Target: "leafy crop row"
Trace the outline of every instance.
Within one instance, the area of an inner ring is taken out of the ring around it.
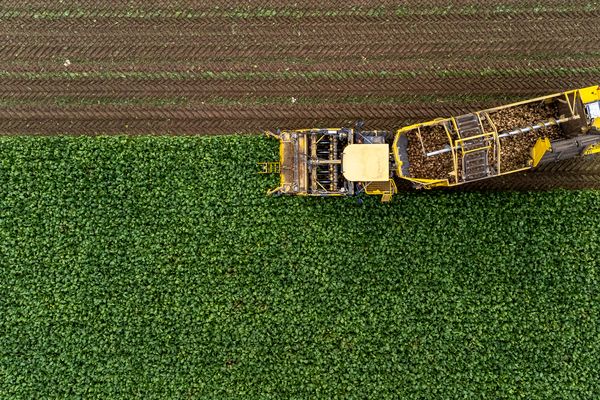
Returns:
[[[600,247],[599,191],[536,193],[411,193],[398,195],[390,205],[369,198],[360,206],[352,199],[269,198],[263,194],[277,179],[256,174],[256,161],[276,158],[276,143],[263,138],[230,136],[196,138],[128,137],[5,137],[0,139],[0,398],[229,397],[288,398],[292,397],[455,398],[595,398],[600,394],[600,302],[598,274]]]

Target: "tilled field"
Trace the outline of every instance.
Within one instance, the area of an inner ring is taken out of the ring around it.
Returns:
[[[600,82],[600,47],[588,37],[600,20],[600,5],[593,2],[513,1],[482,5],[475,1],[421,2],[416,6],[384,1],[310,1],[306,2],[262,1],[249,6],[242,3],[179,1],[163,2],[134,0],[109,6],[101,1],[74,1],[67,4],[41,1],[7,1],[0,6],[0,96],[0,134],[184,134],[257,133],[264,129],[346,125],[361,117],[373,128],[392,129],[409,122],[465,112],[528,97]]]

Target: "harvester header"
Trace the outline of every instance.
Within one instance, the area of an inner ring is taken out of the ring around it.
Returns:
[[[359,123],[353,128],[338,128],[287,130],[266,134],[280,141],[280,162],[263,163],[264,172],[280,172],[280,184],[268,194],[316,196],[346,196],[361,193],[382,195],[382,201],[389,201],[399,187],[425,188],[450,187],[528,170],[534,170],[547,163],[580,157],[592,157],[600,154],[600,86],[568,91],[452,117],[437,119],[400,128],[396,132],[365,130]]]

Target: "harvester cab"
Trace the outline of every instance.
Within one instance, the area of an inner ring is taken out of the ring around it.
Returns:
[[[354,195],[363,192],[370,194],[379,194],[388,200],[396,190],[396,186],[392,178],[394,167],[389,147],[390,133],[385,131],[364,131],[358,128],[341,128],[313,129],[272,132],[266,134],[280,140],[280,161],[279,165],[280,185],[268,194],[290,194],[306,196],[339,196]],[[269,163],[262,163],[264,173],[265,167]]]
[[[451,187],[519,172],[542,169],[549,163],[581,157],[600,156],[600,86],[591,86],[474,112],[454,117],[441,118],[400,128],[394,133],[378,130],[364,130],[361,123],[354,128],[341,128],[286,130],[266,134],[280,141],[280,163],[262,163],[263,172],[276,172],[280,174],[280,185],[267,193],[308,196],[347,196],[361,193],[382,195],[382,201],[389,201],[399,187],[426,188]]]

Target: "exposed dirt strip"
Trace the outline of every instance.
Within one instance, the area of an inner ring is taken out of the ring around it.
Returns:
[[[578,76],[572,74],[561,78],[531,77],[517,80],[511,77],[475,77],[471,78],[457,77],[433,78],[369,78],[329,79],[325,78],[309,79],[294,78],[286,79],[243,79],[238,80],[216,79],[139,79],[133,78],[111,79],[92,78],[70,79],[65,78],[53,79],[2,79],[0,93],[3,97],[32,98],[63,96],[110,97],[121,98],[147,96],[174,96],[197,97],[213,95],[233,96],[238,95],[269,96],[310,96],[314,94],[322,94],[343,96],[376,94],[381,95],[420,94],[426,95],[447,94],[475,95],[479,94],[522,95],[557,92],[569,88],[582,87],[594,84],[600,77],[586,75]]]
[[[168,59],[174,62],[184,62],[195,59],[274,58],[308,57],[317,59],[332,58],[348,55],[359,55],[367,59],[384,55],[392,59],[405,58],[409,55],[416,57],[451,57],[466,56],[475,57],[492,56],[496,58],[500,56],[522,56],[525,48],[529,54],[542,53],[564,56],[566,49],[570,49],[572,55],[584,52],[598,52],[598,45],[587,38],[564,39],[560,38],[541,42],[533,42],[529,40],[517,40],[509,42],[491,39],[483,43],[474,42],[465,47],[462,40],[442,40],[422,42],[402,39],[403,43],[391,41],[379,43],[357,38],[343,43],[284,43],[268,46],[262,44],[238,42],[225,46],[217,41],[208,43],[195,40],[191,42],[153,44],[139,44],[132,40],[114,41],[110,44],[65,44],[57,43],[35,44],[10,44],[7,40],[0,50],[0,57],[10,60],[32,61],[50,59],[71,59],[94,62],[102,61],[163,60]],[[457,51],[456,46],[463,49]]]
[[[399,2],[391,0],[306,0],[301,3],[287,0],[261,0],[250,3],[237,3],[225,0],[213,0],[208,3],[197,2],[196,0],[174,0],[170,1],[160,0],[128,0],[127,2],[115,3],[114,9],[130,9],[138,7],[170,9],[178,9],[185,8],[198,10],[221,9],[254,9],[262,7],[269,7],[279,9],[293,8],[298,9],[319,9],[330,7],[346,8],[361,6],[365,7],[388,6],[395,6]],[[418,4],[410,5],[411,8],[415,8],[420,10],[431,7],[452,9],[470,5],[485,8],[496,8],[499,4],[490,2],[487,6],[473,0],[453,0],[452,5],[436,0],[421,0]],[[50,3],[44,0],[10,0],[5,2],[5,5],[26,10],[32,8],[61,10],[65,9],[64,5],[57,3]],[[95,9],[106,7],[106,3],[101,0],[74,0],[68,3],[74,8],[88,7]],[[528,7],[539,6],[539,1],[531,0],[507,0],[502,2],[502,6],[507,6],[524,8]],[[544,0],[544,7],[564,7],[566,2],[559,0]],[[572,0],[569,4],[583,6],[590,3],[584,0]]]
[[[594,77],[600,73],[600,67],[592,54],[586,59],[573,59],[567,64],[560,59],[517,61],[490,58],[461,60],[427,59],[401,59],[392,61],[368,60],[362,58],[339,60],[318,60],[286,61],[278,59],[243,59],[226,62],[206,60],[195,62],[182,62],[175,65],[171,62],[156,62],[144,64],[132,64],[124,62],[79,62],[71,59],[66,67],[64,58],[41,61],[18,61],[0,60],[0,77],[6,78],[51,79],[63,77],[78,79],[89,77],[123,78],[132,77],[146,79],[165,77],[173,79],[192,79],[196,78],[215,79],[223,78],[230,80],[241,79],[246,80],[256,78],[267,79],[291,78],[296,77],[311,79],[322,77],[336,79],[344,79],[356,77],[372,77],[385,78],[414,77],[427,78],[495,76],[500,77],[560,77],[566,75],[588,75]]]
[[[66,120],[51,119],[19,120],[0,120],[0,134],[9,135],[16,134],[39,135],[120,135],[124,134],[139,135],[201,135],[224,134],[260,134],[264,129],[274,130],[281,127],[299,127],[304,126],[325,127],[338,126],[336,127],[353,126],[355,118],[338,119],[330,118],[325,119],[307,118],[298,118],[281,120],[272,118],[261,120],[252,119],[244,120],[237,119],[229,120],[222,119],[182,120],[162,120],[157,117],[141,120],[135,120],[128,117],[124,119],[103,119],[95,117],[88,119]],[[415,122],[414,120],[394,119],[366,119],[367,127],[375,129],[390,129]]]
[[[168,133],[172,134],[183,133],[221,133],[236,132],[259,133],[263,129],[291,128],[302,125],[305,120],[323,126],[330,124],[349,126],[359,117],[364,119],[370,127],[384,129],[393,129],[406,121],[439,117],[441,112],[447,115],[465,112],[464,108],[448,105],[437,108],[427,108],[420,104],[406,106],[340,105],[295,105],[283,106],[275,105],[246,107],[234,106],[208,106],[193,108],[170,107],[152,108],[133,106],[122,107],[116,106],[88,106],[71,108],[48,106],[43,109],[26,107],[0,108],[0,132],[9,133],[14,130],[37,134],[50,133],[81,134],[148,133],[153,134]]]
[[[507,40],[526,39],[532,41],[550,41],[557,38],[548,34],[562,35],[565,39],[583,38],[589,29],[593,29],[597,21],[591,17],[584,20],[560,14],[553,18],[546,16],[542,19],[523,18],[516,16],[507,21],[499,19],[486,20],[471,18],[459,24],[454,21],[439,21],[434,24],[424,24],[412,23],[403,17],[384,18],[372,21],[356,21],[354,17],[332,17],[324,21],[310,17],[304,18],[282,18],[238,20],[230,18],[212,18],[208,20],[191,19],[179,20],[172,18],[155,18],[132,20],[126,19],[104,18],[91,19],[85,18],[50,20],[30,20],[19,18],[5,20],[0,27],[0,35],[18,40],[48,39],[78,41],[101,41],[107,38],[139,38],[159,43],[171,39],[185,39],[218,38],[228,41],[251,41],[258,38],[283,40],[304,43],[323,38],[340,41],[370,37],[393,40],[403,37],[424,41],[440,38],[439,33],[451,34],[451,39],[471,40],[475,42],[488,39]],[[547,35],[539,35],[540,30]]]
[[[592,2],[577,1],[565,2],[547,1],[543,3],[519,0],[499,3],[489,2],[485,4],[469,1],[453,1],[451,4],[434,0],[416,2],[412,4],[401,4],[387,0],[379,1],[365,1],[355,0],[343,2],[333,1],[316,2],[313,0],[305,2],[269,1],[236,4],[233,2],[221,3],[225,0],[219,0],[204,3],[192,2],[147,2],[131,1],[112,4],[108,6],[105,2],[71,2],[67,5],[38,2],[13,2],[4,4],[0,16],[7,18],[32,16],[33,18],[50,19],[108,17],[114,18],[121,17],[130,19],[156,17],[174,17],[182,19],[198,17],[211,18],[225,16],[242,19],[258,17],[263,18],[290,16],[301,18],[312,16],[327,18],[332,16],[347,15],[358,19],[365,18],[399,16],[424,17],[429,19],[450,17],[462,20],[472,17],[504,16],[508,19],[515,15],[523,15],[531,17],[540,17],[554,13],[567,15],[585,12],[589,14],[598,10],[598,5]]]
[[[0,99],[0,132],[37,134],[155,133],[197,134],[253,132],[266,128],[348,124],[359,117],[378,127],[391,129],[408,120],[427,119],[499,104],[502,98],[525,98],[598,83],[600,79],[600,48],[589,37],[600,21],[600,6],[584,1],[513,1],[481,4],[471,0],[457,0],[450,4],[432,0],[411,4],[371,0],[290,2],[274,0],[235,4],[228,1],[148,1],[134,0],[108,5],[103,1],[82,0],[65,3],[36,0],[11,0],[0,5]],[[400,99],[398,104],[373,104],[367,97]]]

